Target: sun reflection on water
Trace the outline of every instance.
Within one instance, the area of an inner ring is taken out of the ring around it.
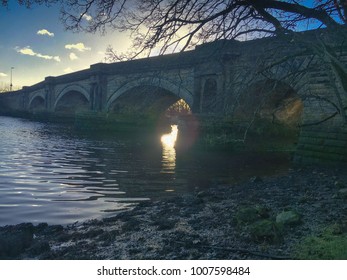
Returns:
[[[177,138],[178,133],[178,129],[177,125],[171,125],[171,133],[162,135],[161,140],[163,149],[162,158],[162,173],[173,173],[175,172],[176,162],[176,153],[175,146]]]
[[[166,134],[162,135],[161,140],[163,147],[170,148],[174,148],[177,138],[178,133],[178,129],[177,125],[171,125],[171,132],[168,134]]]

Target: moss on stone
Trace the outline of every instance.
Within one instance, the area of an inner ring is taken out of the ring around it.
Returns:
[[[240,208],[236,214],[235,218],[238,225],[245,225],[253,223],[261,219],[269,217],[269,211],[266,207],[262,206],[258,206],[250,207],[247,206],[245,207]]]
[[[253,240],[253,241],[258,242],[262,242],[266,241],[272,243],[277,243],[282,239],[282,235],[281,226],[273,221],[268,219],[264,219],[253,223],[250,227],[250,233]]]
[[[297,225],[301,223],[301,215],[297,212],[293,210],[288,210],[290,211],[284,211],[280,213],[276,216],[276,223],[277,223],[284,226],[293,226]]]

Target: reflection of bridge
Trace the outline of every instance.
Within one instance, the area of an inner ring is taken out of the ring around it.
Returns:
[[[57,77],[48,77],[42,82],[15,92],[1,95],[2,112],[14,112],[60,114],[74,114],[80,111],[99,112],[142,112],[161,113],[178,100],[183,98],[196,114],[230,115],[238,111],[238,106],[252,108],[262,102],[260,96],[270,92],[276,93],[277,97],[268,100],[278,105],[285,98],[301,97],[304,109],[300,122],[307,123],[317,122],[328,117],[337,110],[323,99],[329,99],[338,104],[328,71],[322,71],[320,67],[311,67],[307,70],[300,72],[310,61],[311,56],[306,54],[281,63],[276,63],[284,57],[296,53],[298,49],[277,39],[268,38],[245,42],[229,41],[224,40],[198,46],[195,50],[182,53],[109,64],[93,64],[89,69]],[[330,125],[340,121],[340,118],[334,118]],[[268,108],[268,112],[274,113],[274,109]],[[260,69],[268,69],[260,74]],[[266,67],[274,63],[274,67]],[[346,106],[347,100],[342,100]]]

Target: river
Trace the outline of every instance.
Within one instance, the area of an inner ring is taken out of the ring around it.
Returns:
[[[164,146],[160,141],[161,135],[152,135],[144,137],[129,135],[111,134],[107,136],[96,133],[82,133],[74,130],[71,126],[59,124],[36,122],[24,119],[5,117],[0,117],[0,226],[25,222],[37,223],[60,224],[65,225],[90,219],[109,217],[132,207],[141,201],[161,199],[179,194],[187,193],[220,184],[231,184],[251,177],[278,174],[289,169],[288,155],[283,154],[256,155],[252,154],[229,154],[225,152],[213,152],[202,149],[182,150]]]

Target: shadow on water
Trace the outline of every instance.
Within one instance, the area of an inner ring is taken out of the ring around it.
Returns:
[[[140,201],[155,200],[174,195],[187,193],[219,184],[230,184],[256,176],[272,175],[287,172],[289,165],[288,154],[256,154],[248,153],[236,154],[198,149],[183,149],[161,145],[161,134],[135,133],[117,133],[109,134],[82,132],[76,132],[69,126],[45,123],[32,122],[25,120],[0,117],[0,225],[13,224],[24,222],[59,224],[66,224],[88,219],[112,216],[117,212],[131,208]]]

